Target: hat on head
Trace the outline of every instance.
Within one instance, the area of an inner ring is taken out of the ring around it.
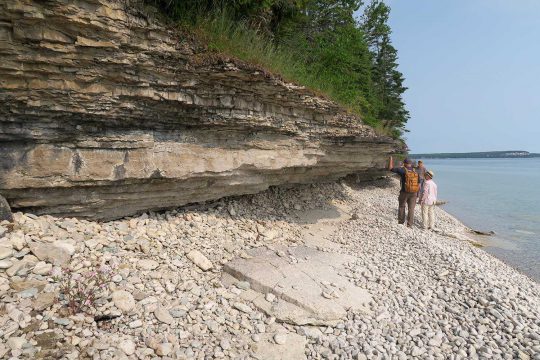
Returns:
[[[434,172],[430,170],[428,170],[427,172],[426,170],[426,175],[427,175],[431,178],[435,177],[434,176]]]
[[[404,164],[412,164],[412,160],[408,158],[407,157],[404,161]]]

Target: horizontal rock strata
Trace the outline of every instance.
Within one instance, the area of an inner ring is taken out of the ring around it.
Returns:
[[[36,213],[103,219],[111,219],[147,210],[156,210],[233,195],[258,192],[270,186],[332,180],[353,173],[367,174],[383,167],[386,155],[401,150],[399,144],[389,138],[377,135],[357,117],[344,113],[337,105],[247,65],[230,61],[198,49],[188,37],[138,13],[124,2],[85,0],[76,3],[57,1],[6,0],[0,4],[0,192],[14,209],[23,209]]]

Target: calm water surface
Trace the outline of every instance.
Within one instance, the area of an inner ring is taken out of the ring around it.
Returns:
[[[467,225],[475,229],[487,231],[494,230],[497,236],[485,237],[486,250],[540,283],[540,158],[529,159],[425,159],[426,167],[436,172],[434,179],[438,185],[439,199],[448,201],[444,208]]]

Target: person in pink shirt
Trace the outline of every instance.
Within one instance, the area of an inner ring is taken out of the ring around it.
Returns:
[[[425,171],[425,179],[423,192],[420,200],[422,211],[422,215],[423,225],[424,229],[434,229],[435,217],[435,213],[434,209],[437,198],[437,186],[433,179],[434,173],[431,171]]]

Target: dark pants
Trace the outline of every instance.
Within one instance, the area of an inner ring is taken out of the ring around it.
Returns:
[[[418,200],[419,202],[423,195],[424,185],[425,179],[419,179],[419,183],[420,189],[417,195]]]
[[[417,195],[416,193],[409,193],[401,191],[398,199],[399,203],[398,222],[402,225],[405,221],[405,206],[407,205],[408,208],[407,221],[408,226],[412,226],[414,222],[414,211],[416,203]]]

